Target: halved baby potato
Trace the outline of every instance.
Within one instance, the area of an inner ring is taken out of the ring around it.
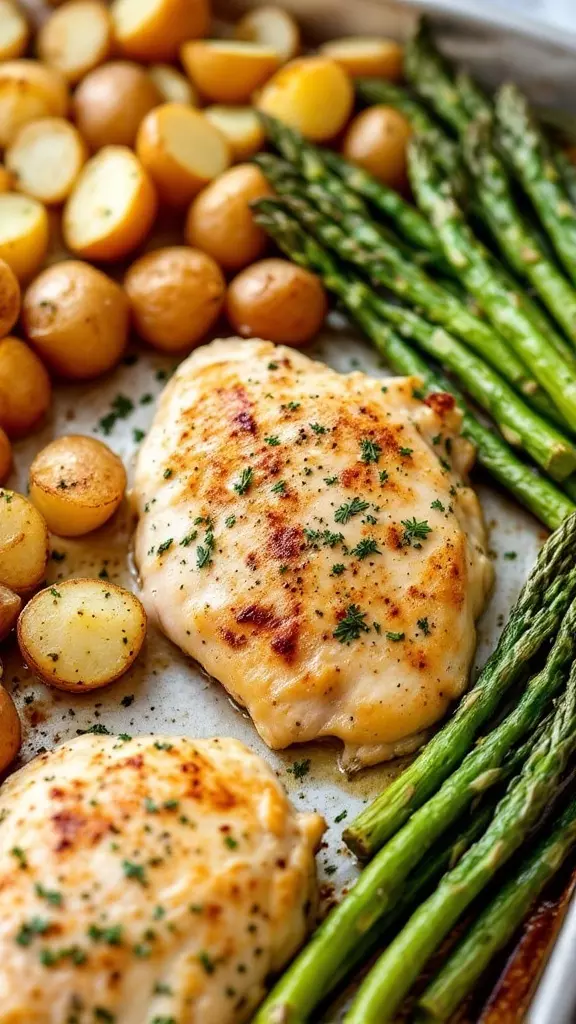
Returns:
[[[395,82],[401,78],[403,66],[403,47],[394,40],[383,38],[362,37],[358,36],[331,40],[319,46],[319,52],[333,59],[353,77],[381,77]]]
[[[68,579],[41,591],[27,604],[18,621],[18,641],[23,658],[42,680],[60,689],[75,692],[90,691],[110,684],[126,672],[139,654],[146,635],[146,615],[142,604],[134,594],[104,579]]]
[[[6,336],[16,321],[18,317],[20,309],[20,289],[18,281],[13,271],[7,262],[0,258],[0,338]]]
[[[320,142],[334,138],[344,126],[351,112],[354,99],[354,92],[351,80],[348,75],[338,63],[330,58],[321,55],[299,58],[291,61],[279,70],[264,86],[257,99],[256,106],[266,113],[298,129],[306,138]]]
[[[12,467],[12,450],[9,438],[3,428],[0,427],[0,484],[4,483],[9,475]]]
[[[31,501],[44,517],[50,530],[59,536],[81,536],[102,526],[117,510],[123,498],[126,486],[126,473],[121,459],[104,443],[92,437],[80,435],[58,437],[38,453],[31,466],[29,477],[29,492]]]
[[[128,61],[110,61],[94,69],[82,80],[75,91],[73,103],[74,117],[78,129],[90,148],[95,151],[107,145],[119,145],[133,147],[141,120],[152,108],[162,102],[162,98],[151,77],[143,67]]]
[[[0,0],[0,61],[5,61],[20,57],[25,52],[29,36],[29,27],[24,15],[12,0]]]
[[[0,584],[0,641],[4,640],[15,626],[19,614],[22,606],[22,601],[21,597],[9,588]],[[1,694],[0,696],[0,718],[1,716]]]
[[[149,75],[165,103],[173,103],[186,104],[194,107],[198,106],[198,96],[191,82],[176,68],[168,64],[160,63],[152,65],[149,69]]]
[[[281,8],[274,5],[263,5],[250,11],[242,17],[235,27],[234,34],[237,39],[255,42],[273,49],[277,52],[283,61],[291,60],[297,53],[300,45],[300,34],[298,26],[293,17]]]
[[[48,556],[48,530],[45,520],[32,503],[23,496],[13,491],[2,489],[0,493],[0,584],[19,594],[26,593],[39,584],[44,577]]]
[[[128,300],[122,288],[104,273],[87,263],[75,260],[62,260],[38,274],[25,293],[22,306],[22,321],[27,338],[46,364],[59,375],[69,380],[84,380],[93,378],[110,370],[119,362],[127,342],[129,314]]]
[[[21,726],[19,717],[11,695],[0,685],[0,772],[4,772],[17,755],[21,744]]]
[[[13,192],[0,193],[0,256],[11,268],[19,281],[26,280],[36,272],[43,261],[47,251],[49,239],[49,223],[45,206],[33,198]]]
[[[0,341],[0,425],[9,437],[16,438],[28,433],[44,415],[49,407],[51,399],[51,388],[50,379],[44,365],[30,347],[18,338],[8,336]]]
[[[121,52],[130,58],[141,61],[172,61],[177,58],[180,45],[187,40],[198,38],[206,34],[209,25],[210,13],[208,0],[114,0],[111,7],[116,43]]]
[[[157,199],[154,187],[145,169],[132,151],[122,146],[107,146],[86,163],[64,208],[63,229],[65,243],[71,251],[89,260],[113,261],[122,257],[138,246],[148,234],[156,215]]]
[[[66,82],[56,70],[46,67],[38,61],[26,59],[6,61],[0,65],[0,148],[9,144],[20,127],[33,119],[45,116],[66,116],[69,100]]]
[[[68,197],[88,156],[88,150],[78,130],[64,118],[43,118],[28,123],[19,130],[5,154],[6,165],[13,176],[15,188],[49,205],[61,204]]]
[[[70,0],[63,7],[52,13],[40,28],[37,38],[37,47],[39,56],[44,63],[58,69],[70,83],[75,84],[86,74],[108,58],[112,45],[112,20],[107,7],[99,0]]]
[[[261,86],[277,69],[281,62],[278,53],[271,47],[249,42],[224,40],[198,40],[185,43],[181,49],[181,59],[187,73],[200,92],[206,99],[218,103],[248,103],[253,92]]]
[[[202,113],[185,104],[169,103],[155,108],[143,120],[139,129],[136,144],[137,153],[157,188],[161,200],[170,205],[185,205],[208,183],[224,171],[229,165],[231,155],[229,145],[220,131],[204,117]]]
[[[265,139],[263,127],[258,116],[252,107],[242,107],[214,105],[205,108],[202,112],[205,117],[220,130],[227,140],[231,149],[233,162],[246,161],[263,147]]]

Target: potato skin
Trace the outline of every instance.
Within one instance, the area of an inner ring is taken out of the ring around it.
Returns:
[[[0,641],[4,640],[15,626],[20,611],[22,606],[22,601],[21,597],[9,588],[0,584]]]
[[[3,428],[0,426],[0,485],[4,484],[10,473],[12,468],[12,450],[9,438]]]
[[[114,22],[117,47],[128,57],[144,62],[157,61],[171,62],[177,59],[179,46],[187,40],[206,35],[210,21],[210,12],[208,0],[164,0],[157,12],[143,21],[138,31],[129,34],[123,30],[122,8],[125,0],[114,0],[111,6],[111,15]]]
[[[0,258],[0,338],[6,335],[10,331],[17,319],[20,309],[20,287],[17,279],[13,271],[6,261]]]
[[[185,236],[188,243],[206,252],[226,270],[239,270],[256,259],[264,252],[267,242],[266,234],[255,223],[249,204],[256,199],[274,194],[260,169],[250,164],[239,164],[227,171],[204,189],[193,201],[188,212],[185,230]]]
[[[124,495],[126,484],[126,475],[122,460],[106,445],[97,439],[81,435],[68,435],[56,439],[39,452],[31,465],[29,479],[30,499],[44,517],[50,530],[60,536],[81,536],[102,526],[117,510]]]
[[[324,289],[316,276],[284,259],[270,258],[258,262],[241,272],[229,285],[226,301],[226,313],[233,328],[243,337],[261,337],[277,343],[298,346],[310,341],[320,329],[327,310],[327,302]]]
[[[74,95],[73,106],[75,119],[78,129],[90,148],[95,151],[107,145],[124,145],[133,148],[140,123],[149,110],[163,101],[160,93],[147,72],[136,64],[126,61],[115,61],[101,65],[88,74],[79,85]]]
[[[74,380],[90,379],[106,372],[117,364],[125,348],[128,333],[129,311],[128,301],[122,288],[105,274],[85,262],[68,259],[45,270],[34,280],[25,293],[22,308],[22,320],[25,332],[31,344],[50,368],[63,377]]]
[[[137,333],[154,347],[167,352],[185,352],[201,341],[218,316],[223,306],[226,285],[221,270],[211,257],[200,251],[182,246],[155,250],[137,259],[127,271],[124,284],[131,306],[134,325]]]
[[[409,123],[405,117],[393,108],[385,105],[375,105],[364,110],[353,119],[348,128],[344,140],[342,150],[345,157],[364,168],[388,186],[393,188],[404,189],[407,184],[407,147],[412,131]]]
[[[49,408],[51,400],[51,386],[48,374],[41,361],[27,344],[14,336],[8,336],[0,341],[0,425],[10,438],[17,438],[29,432],[43,416]]]
[[[1,488],[0,493],[0,584],[20,595],[27,595],[40,583],[44,576],[48,557],[49,541],[47,525],[42,515],[27,498],[16,492]]]
[[[265,84],[258,97],[256,104],[258,108],[296,128],[307,138],[319,142],[327,141],[335,137],[345,125],[351,113],[354,99],[354,93],[351,80],[343,68],[332,59],[320,55],[297,58],[287,63]]]
[[[20,749],[21,743],[21,725],[19,716],[11,696],[4,687],[0,686],[0,773],[4,771],[16,757]]]
[[[49,223],[46,207],[34,198],[10,191],[0,194],[0,256],[10,267],[20,282],[29,280],[38,269],[45,258],[49,243]],[[3,236],[2,225],[5,217],[8,222],[10,216],[19,218],[20,232]]]

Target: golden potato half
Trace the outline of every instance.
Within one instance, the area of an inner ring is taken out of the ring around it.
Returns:
[[[163,202],[173,206],[184,206],[199,192],[202,187],[222,173],[230,164],[231,154],[229,144],[220,130],[207,120],[201,112],[188,105],[176,103],[168,103],[157,107],[148,113],[141,123],[138,133],[136,147],[138,156],[154,183]]]
[[[245,14],[235,26],[234,34],[237,39],[255,42],[271,48],[277,52],[282,60],[287,61],[296,56],[300,46],[300,33],[297,23],[291,15],[280,7],[273,5],[259,6]]]
[[[381,77],[394,82],[402,78],[403,62],[403,47],[392,39],[369,37],[345,37],[327,42],[319,46],[319,52],[333,59],[353,77]]]
[[[15,626],[19,614],[22,606],[22,598],[6,586],[0,585],[0,641],[4,640]]]
[[[45,520],[31,502],[18,493],[1,488],[0,493],[0,584],[19,594],[26,593],[39,584],[44,577],[48,556],[48,530]]]
[[[73,104],[75,121],[80,132],[90,148],[95,151],[107,145],[119,145],[133,147],[138,129],[143,117],[155,106],[162,102],[162,97],[152,79],[145,69],[127,61],[113,61],[102,65],[87,74],[76,89]]]
[[[139,245],[147,235],[155,218],[157,206],[156,191],[145,169],[132,151],[122,146],[107,146],[87,162],[82,171],[65,207],[63,218],[64,241],[71,251],[89,260],[113,261],[121,258]]]
[[[91,532],[104,524],[118,508],[123,498],[126,485],[126,474],[121,459],[102,442],[92,437],[80,435],[68,435],[56,439],[39,452],[31,465],[29,477],[29,492],[31,500],[44,517],[51,531],[60,536],[79,536]]]
[[[58,205],[68,197],[88,156],[88,150],[78,130],[64,118],[43,118],[28,123],[19,130],[5,155],[6,164],[13,177],[16,189],[49,205]]]
[[[354,95],[352,83],[346,72],[336,61],[324,56],[311,56],[292,60],[278,71],[266,84],[257,98],[258,108],[296,128],[308,139],[320,142],[334,138],[345,124],[352,110]]]
[[[263,253],[267,243],[267,236],[256,224],[249,204],[254,200],[272,195],[272,190],[260,169],[251,164],[239,164],[227,171],[204,189],[191,204],[186,223],[185,236],[188,243],[206,252],[224,268],[230,270],[239,269],[250,263]]]
[[[168,64],[161,63],[152,65],[149,69],[149,75],[160,94],[163,102],[186,104],[192,106],[198,106],[198,96],[191,82],[176,68]]]
[[[0,773],[4,771],[16,757],[20,749],[21,741],[21,726],[19,717],[11,695],[0,685]]]
[[[108,685],[125,673],[140,652],[146,633],[146,614],[140,601],[130,592],[109,582],[98,579],[71,579],[41,591],[27,604],[18,621],[18,641],[22,655],[35,673],[46,682],[60,689],[77,692],[84,692]]]
[[[13,192],[0,193],[0,256],[10,267],[20,282],[27,280],[34,275],[43,261],[47,252],[49,239],[49,225],[47,212],[43,204],[33,198]]]
[[[0,425],[10,438],[17,438],[29,432],[45,414],[51,403],[51,388],[50,379],[44,365],[30,347],[18,338],[8,336],[0,341]]]
[[[280,57],[274,49],[256,43],[224,40],[199,40],[185,43],[181,50],[181,59],[187,73],[202,95],[208,100],[218,103],[247,103],[253,92],[261,86],[276,71],[280,64]]]
[[[187,40],[198,38],[206,34],[209,26],[210,12],[208,0],[113,0],[111,7],[115,38],[119,50],[128,57],[141,61],[172,61],[177,58],[180,45]]]
[[[69,82],[75,84],[90,71],[108,58],[112,45],[112,21],[107,7],[99,0],[70,0],[63,7],[53,13],[41,27],[37,37],[37,49],[41,60],[48,65],[57,68]]]
[[[80,380],[93,378],[113,368],[120,359],[127,341],[129,314],[128,300],[122,288],[108,276],[87,263],[71,260],[63,260],[46,269],[34,280],[25,293],[22,308],[22,321],[27,338],[44,361],[57,373],[67,379]]]
[[[10,330],[16,321],[18,317],[20,309],[20,287],[16,276],[8,263],[4,260],[0,259],[0,338],[5,336]]]
[[[217,127],[227,140],[231,149],[233,162],[245,161],[263,148],[265,137],[263,128],[260,120],[253,107],[243,107],[212,105],[203,110],[204,117]]]
[[[31,59],[20,59],[0,63],[0,148],[8,145],[20,127],[29,121],[42,116],[66,116],[69,103],[69,96],[66,81],[57,71]]]
[[[0,61],[5,61],[20,57],[25,51],[29,36],[29,29],[26,19],[21,11],[12,0],[0,0]]]

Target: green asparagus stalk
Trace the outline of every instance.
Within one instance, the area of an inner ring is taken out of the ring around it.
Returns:
[[[493,820],[480,840],[471,847],[453,870],[446,874],[431,897],[422,904],[380,958],[361,986],[346,1019],[347,1024],[379,1024],[392,1019],[397,1008],[427,961],[467,908],[526,839],[548,804],[554,799],[563,774],[576,746],[576,664],[573,663],[565,691],[560,698],[552,723],[497,808]],[[568,613],[572,631],[576,626],[576,615]],[[561,677],[565,678],[565,663]]]
[[[470,119],[470,115],[455,81],[452,67],[437,50],[434,44],[426,21],[422,18],[418,30],[405,47],[404,71],[411,86],[420,97],[430,104],[436,114],[458,134],[464,131]]]
[[[521,276],[529,280],[549,310],[576,345],[576,291],[548,254],[538,235],[523,217],[516,206],[506,168],[494,150],[491,124],[484,119],[471,122],[464,136],[464,152],[467,165],[474,178],[476,196],[481,205],[483,214],[513,269]],[[562,353],[570,355],[570,350],[561,349]]]
[[[429,1020],[442,1021],[449,1020],[459,1004],[472,989],[496,953],[506,946],[547,884],[559,870],[576,845],[576,800],[573,799],[557,821],[552,830],[525,859],[478,918],[419,1000],[419,1005]]]
[[[414,813],[404,826],[365,868],[351,892],[328,916],[267,998],[254,1020],[254,1024],[273,1024],[281,1019],[286,1024],[306,1020],[331,986],[331,979],[342,963],[347,962],[356,946],[376,922],[383,919],[400,897],[403,885],[409,875],[424,858],[436,840],[457,820],[476,797],[502,780],[505,759],[510,751],[536,728],[565,680],[566,674],[576,652],[576,604],[572,604],[565,617],[544,669],[529,682],[523,695],[509,715],[469,753],[460,766],[427,803]],[[517,672],[522,672],[527,663],[527,636],[534,626],[535,619],[532,626],[506,654],[514,658]],[[566,608],[566,589],[548,607],[536,615],[540,635],[546,634],[545,619],[551,625],[550,610],[558,601]],[[365,1024],[373,1018],[355,1017]],[[567,589],[573,594],[574,583]]]
[[[557,147],[555,151],[555,159],[563,186],[572,204],[576,208],[576,166],[562,148]]]
[[[535,305],[504,271],[484,246],[477,240],[466,222],[447,179],[443,178],[424,139],[413,139],[408,150],[411,180],[422,209],[429,215],[443,245],[445,254],[459,274],[465,286],[476,298],[495,326],[525,362],[565,417],[572,429],[576,430],[576,364],[562,359],[539,328],[540,320],[534,316]]]
[[[526,99],[514,85],[504,85],[496,94],[495,109],[498,143],[523,187],[530,197],[550,237],[558,256],[571,278],[576,284],[576,211],[564,186],[555,156],[546,138],[531,113]]]
[[[348,273],[344,275],[331,255],[303,230],[284,205],[276,200],[262,200],[255,204],[256,219],[268,231],[290,258],[304,267],[321,275],[327,288],[335,293],[390,366],[398,373],[421,376],[428,392],[446,391],[453,395],[463,414],[463,433],[477,448],[478,460],[494,478],[551,529],[556,529],[574,510],[574,503],[566,497],[547,479],[537,475],[518,459],[506,443],[470,413],[462,396],[451,381],[438,371],[431,368],[386,324],[371,309],[372,290],[362,281]]]

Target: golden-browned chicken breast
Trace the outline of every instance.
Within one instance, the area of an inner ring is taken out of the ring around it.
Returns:
[[[249,711],[262,738],[274,749],[328,735],[343,740],[347,767],[363,766],[414,748],[465,687],[475,644],[475,625],[492,579],[479,503],[463,478],[471,458],[471,447],[459,436],[460,416],[450,396],[441,394],[422,401],[417,378],[371,379],[360,373],[341,375],[295,351],[258,340],[229,339],[198,349],[182,364],[165,391],[138,460],[134,495],[139,518],[135,549],[147,610],[180,647],[198,660]]]
[[[40,756],[9,779],[0,792],[0,1024],[147,1024],[172,1021],[182,1024],[236,1024],[246,1020],[262,997],[266,975],[281,968],[304,939],[315,898],[314,850],[324,826],[318,815],[295,814],[273,773],[257,755],[235,740],[86,735]]]

